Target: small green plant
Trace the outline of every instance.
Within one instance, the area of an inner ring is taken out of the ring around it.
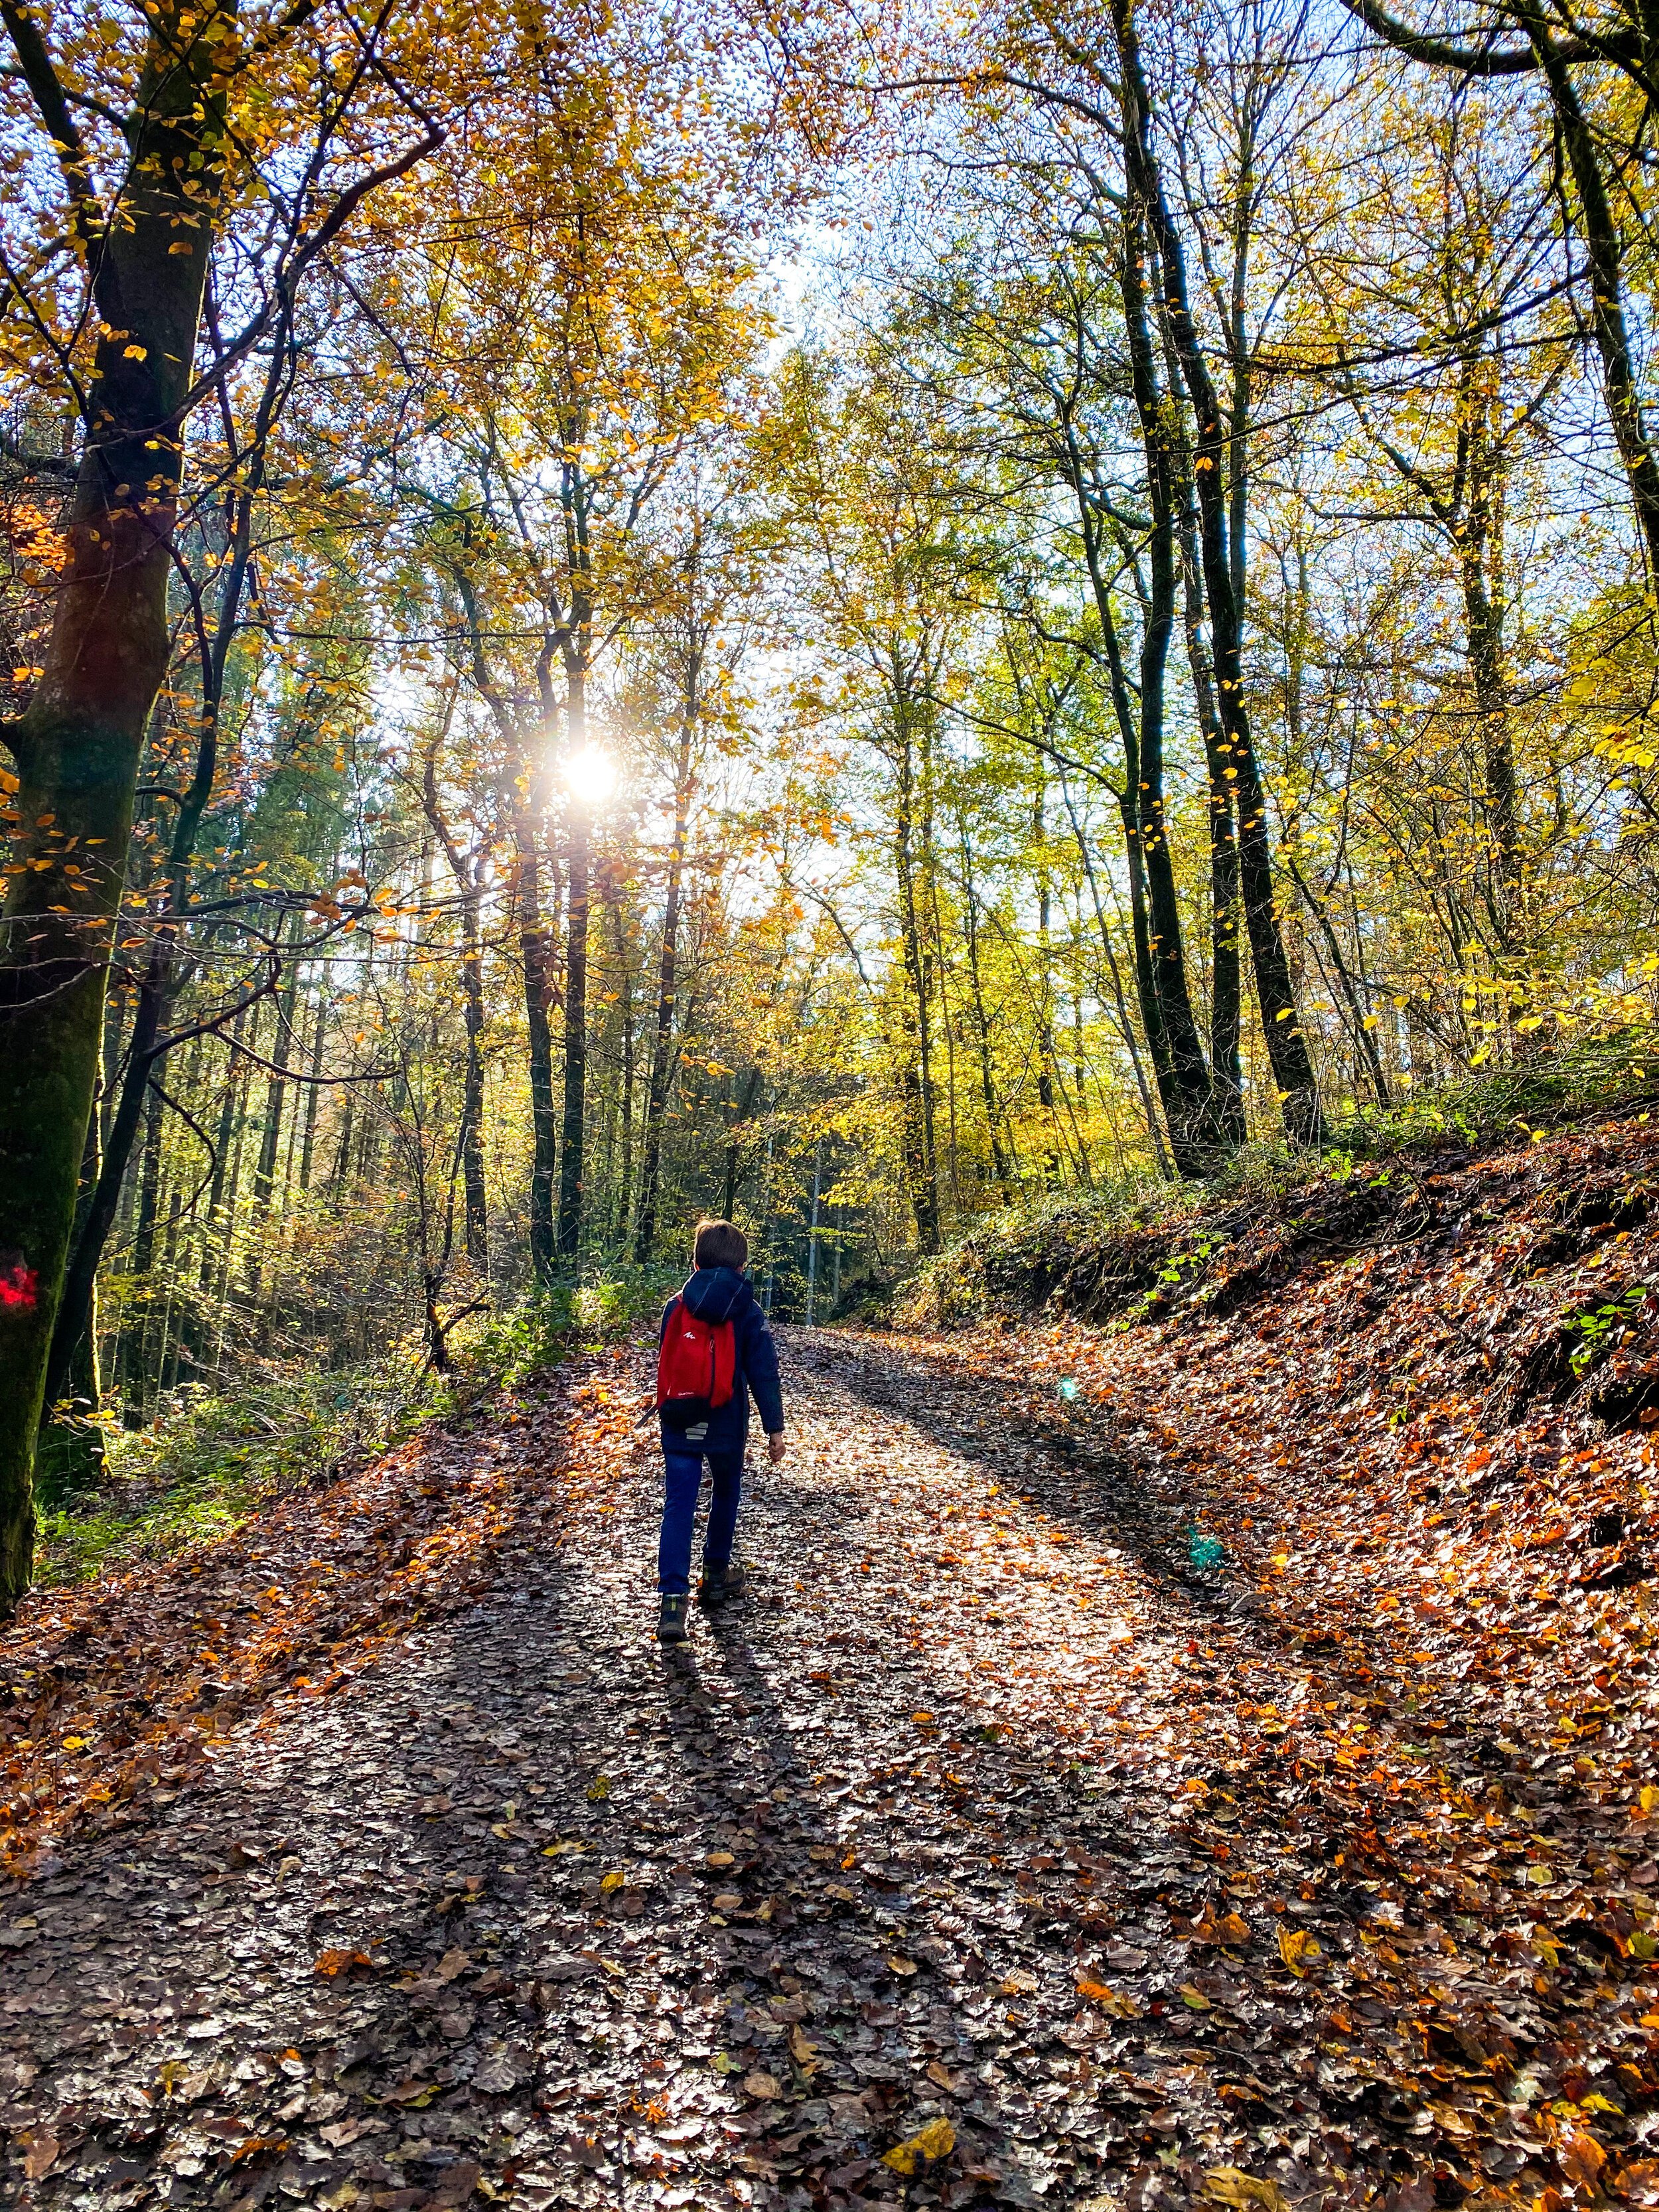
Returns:
[[[617,1341],[654,1316],[682,1280],[679,1271],[659,1267],[612,1267],[588,1280],[539,1285],[520,1304],[471,1323],[457,1334],[454,1348],[458,1369],[476,1392],[479,1387],[517,1388],[535,1373],[561,1365],[578,1347]]]
[[[1640,1310],[1656,1286],[1646,1281],[1638,1281],[1616,1297],[1597,1308],[1570,1316],[1564,1323],[1565,1332],[1578,1340],[1569,1350],[1569,1362],[1575,1376],[1582,1378],[1601,1358],[1620,1345]]]
[[[1153,1285],[1120,1316],[1115,1326],[1121,1329],[1129,1328],[1146,1320],[1156,1310],[1168,1303],[1170,1293],[1206,1266],[1210,1259],[1231,1240],[1225,1235],[1218,1232],[1203,1237],[1189,1250],[1168,1256]]]

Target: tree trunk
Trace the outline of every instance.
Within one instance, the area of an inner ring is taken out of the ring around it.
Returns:
[[[1524,928],[1517,789],[1503,640],[1503,607],[1492,586],[1497,481],[1501,461],[1491,439],[1492,398],[1486,388],[1480,362],[1464,362],[1464,433],[1468,454],[1467,514],[1454,536],[1465,611],[1468,646],[1480,731],[1488,831],[1493,862],[1493,917],[1501,954],[1508,962]]]
[[[1005,1206],[1012,1196],[1010,1169],[1001,1137],[1002,1113],[996,1094],[979,955],[978,908],[965,820],[959,824],[964,900],[964,930],[979,1068],[994,1175]]]
[[[570,813],[564,1004],[564,1054],[562,1121],[559,1164],[556,1251],[562,1266],[574,1270],[579,1259],[584,1221],[586,1117],[587,951],[590,916],[590,823],[582,803],[573,797]],[[577,694],[573,693],[570,713],[573,737],[582,723]]]
[[[155,1294],[154,1274],[157,1221],[159,1217],[163,1101],[154,1083],[143,1086],[143,1141],[138,1188],[138,1204],[130,1273],[136,1285],[122,1333],[118,1364],[125,1421],[130,1427],[138,1425],[149,1393],[144,1353],[149,1334],[148,1324]]]
[[[902,974],[901,1027],[904,1049],[900,1077],[906,1171],[921,1249],[925,1255],[937,1254],[940,1245],[940,1209],[933,1140],[928,1010],[915,883],[914,752],[908,734],[901,734],[895,855],[899,896]]]
[[[618,996],[621,1024],[621,1093],[618,1103],[619,1167],[613,1241],[619,1253],[628,1249],[634,1210],[634,1104],[635,1085],[635,980],[629,959],[626,921],[620,894],[610,902],[620,986]]]
[[[325,975],[320,986],[309,1064],[313,1080],[308,1086],[299,1173],[299,1186],[302,1194],[309,1191],[314,1161],[316,1132],[323,1085],[319,1080],[324,1065],[327,1011],[327,981]]]
[[[1210,1061],[1220,1126],[1230,1148],[1243,1145],[1247,1138],[1241,1059],[1243,975],[1239,861],[1233,803],[1236,780],[1217,708],[1212,672],[1202,629],[1202,586],[1196,524],[1189,477],[1182,493],[1181,536],[1183,611],[1187,646],[1206,762],[1212,915]],[[1243,481],[1241,471],[1233,498],[1234,527],[1243,505]]]
[[[1044,1183],[1052,1189],[1061,1182],[1061,1158],[1058,1141],[1054,1073],[1055,1046],[1053,1016],[1050,929],[1051,888],[1046,855],[1045,791],[1042,781],[1039,778],[1033,821],[1033,837],[1038,848],[1038,957],[1039,960],[1038,1019],[1038,1103],[1045,1119],[1042,1173]]]
[[[1137,986],[1146,1037],[1177,1166],[1183,1175],[1200,1175],[1212,1165],[1220,1139],[1212,1079],[1191,1005],[1174,872],[1164,822],[1164,682],[1176,613],[1175,472],[1167,397],[1159,388],[1146,295],[1145,221],[1133,210],[1124,224],[1121,276],[1133,397],[1146,464],[1148,501],[1152,513],[1150,600],[1144,618],[1137,702],[1131,700],[1099,551],[1097,526],[1085,495],[1080,458],[1073,447],[1072,459],[1091,580],[1110,665],[1114,705],[1125,754],[1125,783],[1120,799],[1129,867]]]
[[[652,1258],[656,1240],[659,1194],[661,1136],[673,1066],[672,1038],[677,985],[678,937],[690,803],[693,791],[692,763],[698,700],[699,666],[694,659],[689,676],[675,784],[675,823],[670,853],[659,960],[657,1000],[641,1167],[640,1209],[634,1251],[635,1261],[642,1265]]]
[[[552,1043],[549,1012],[552,994],[550,944],[542,910],[539,862],[532,835],[520,829],[517,890],[520,951],[527,1026],[532,1132],[532,1158],[530,1194],[530,1237],[532,1267],[538,1282],[550,1282],[556,1269],[555,1200],[557,1127],[554,1092]]]
[[[1279,924],[1266,805],[1244,697],[1239,619],[1227,542],[1228,439],[1209,370],[1190,311],[1183,251],[1165,199],[1151,134],[1151,111],[1130,0],[1110,0],[1121,68],[1126,171],[1131,197],[1149,228],[1161,270],[1164,312],[1196,425],[1194,461],[1202,556],[1218,712],[1238,785],[1240,869],[1244,911],[1267,1049],[1279,1095],[1286,1133],[1297,1143],[1317,1144],[1322,1134],[1322,1119],[1310,1055],[1296,1008],[1291,968]]]
[[[171,10],[155,18],[121,194],[106,215],[93,200],[91,171],[31,15],[8,0],[5,26],[43,112],[53,92],[62,115],[47,120],[74,203],[70,223],[87,258],[96,332],[85,404],[86,438],[43,672],[25,715],[0,732],[17,763],[19,781],[0,963],[0,1157],[7,1164],[0,1187],[0,1612],[9,1611],[29,1584],[33,1543],[33,1455],[102,1039],[105,981],[125,872],[145,723],[167,665],[167,593],[179,478],[184,410],[193,377],[201,301],[220,193],[223,95],[215,58],[235,43],[204,40],[181,46]]]
[[[272,1001],[274,1012],[273,1035],[260,1151],[253,1185],[253,1202],[258,1213],[267,1215],[271,1208],[282,1125],[288,1090],[287,1078],[294,1039],[293,1019],[297,987],[297,963],[290,958],[286,979]],[[258,1263],[255,1259],[252,1268],[257,1275]]]

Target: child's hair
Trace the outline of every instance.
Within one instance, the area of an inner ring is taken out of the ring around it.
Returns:
[[[696,1229],[693,1255],[694,1267],[701,1269],[726,1267],[741,1272],[748,1259],[748,1243],[745,1235],[730,1221],[720,1218],[701,1221]]]

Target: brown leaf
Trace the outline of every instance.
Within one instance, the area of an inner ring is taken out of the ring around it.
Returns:
[[[40,2179],[47,2172],[58,2156],[61,2146],[58,2139],[48,2129],[40,2129],[21,2138],[25,2147],[24,2168],[26,2178],[31,2180]]]
[[[1588,2130],[1577,2130],[1566,2136],[1559,2153],[1563,2172],[1576,2188],[1593,2189],[1607,2160],[1607,2151]]]

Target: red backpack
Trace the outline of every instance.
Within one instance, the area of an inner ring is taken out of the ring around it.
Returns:
[[[687,1310],[682,1298],[677,1296],[669,1308],[659,1351],[656,1395],[657,1407],[666,1425],[682,1431],[707,1420],[711,1412],[732,1401],[735,1372],[735,1331],[732,1322],[705,1323]]]

